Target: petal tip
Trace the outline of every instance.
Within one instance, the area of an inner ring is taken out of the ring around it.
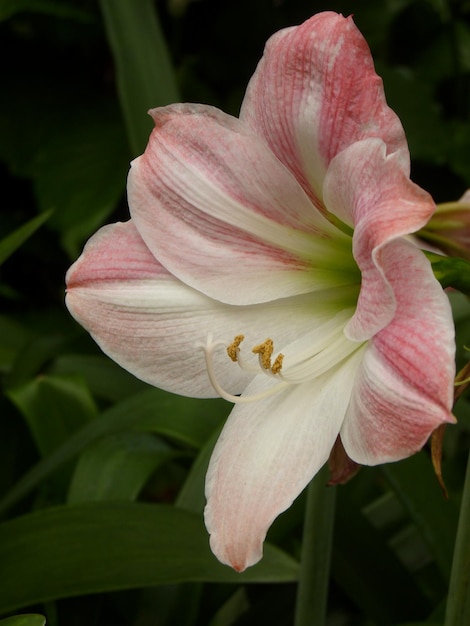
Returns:
[[[238,545],[234,542],[221,543],[216,535],[212,534],[210,537],[210,544],[211,550],[218,560],[225,565],[228,565],[238,573],[241,573],[261,560],[263,556],[262,544],[254,546],[242,545]]]

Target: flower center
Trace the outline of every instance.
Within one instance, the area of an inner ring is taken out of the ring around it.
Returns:
[[[287,341],[283,352],[275,355],[273,339],[269,338],[251,348],[251,353],[258,356],[257,361],[250,357],[250,352],[241,349],[241,345],[244,340],[244,334],[238,334],[228,346],[222,341],[214,340],[212,334],[208,335],[206,343],[196,345],[204,351],[207,373],[213,387],[220,396],[233,403],[246,403],[262,399],[277,393],[289,386],[303,384],[317,378],[338,365],[362,347],[365,343],[349,340],[344,333],[344,328],[352,313],[351,308],[346,308],[322,321],[292,341]],[[220,345],[225,347],[227,356],[245,372],[257,377],[261,374],[271,379],[273,384],[259,393],[248,395],[244,393],[240,396],[233,395],[225,390],[220,382],[216,373],[217,368],[214,362],[215,351]]]
[[[259,366],[255,366],[245,361],[241,354],[240,345],[244,339],[244,335],[240,334],[235,337],[233,341],[226,349],[227,354],[232,361],[237,363],[242,370],[255,374],[262,373],[274,377],[280,374],[284,355],[280,353],[272,363],[272,356],[274,349],[274,345],[272,339],[268,339],[252,348],[252,352],[258,355]],[[221,341],[214,341],[212,334],[208,333],[206,345],[200,344],[196,345],[204,351],[207,371],[211,383],[214,388],[221,397],[233,403],[247,403],[263,399],[280,391],[289,385],[287,381],[282,381],[263,392],[259,394],[239,396],[228,393],[221,385],[216,376],[213,359],[214,352],[217,347],[226,345]]]

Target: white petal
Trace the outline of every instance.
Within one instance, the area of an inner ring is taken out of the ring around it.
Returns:
[[[262,546],[267,530],[275,518],[290,505],[326,461],[338,435],[349,400],[357,368],[362,356],[361,349],[341,365],[315,380],[298,386],[293,386],[268,399],[251,404],[237,405],[230,416],[213,452],[207,476],[206,487],[207,504],[205,513],[206,525],[211,535],[211,547],[218,559],[240,571],[260,560],[262,553]],[[247,389],[245,394],[256,394],[276,382],[259,376]]]

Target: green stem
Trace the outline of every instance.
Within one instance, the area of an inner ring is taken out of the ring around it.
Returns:
[[[470,457],[469,457],[461,505],[459,522],[454,550],[454,554],[448,595],[446,613],[445,626],[468,626],[470,623]]]
[[[333,531],[336,488],[326,486],[328,470],[326,465],[315,477],[308,487],[303,536],[300,575],[297,596],[295,626],[321,626],[325,625],[329,580],[331,549]]]

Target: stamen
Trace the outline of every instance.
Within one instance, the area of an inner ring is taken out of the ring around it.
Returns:
[[[268,338],[262,343],[252,348],[252,352],[259,355],[260,361],[261,366],[266,370],[271,369],[271,358],[273,351],[273,341]]]
[[[281,352],[276,358],[271,368],[271,371],[273,374],[277,374],[281,372],[284,356]]]
[[[214,368],[213,357],[214,349],[218,346],[224,344],[220,341],[213,341],[212,334],[208,334],[206,345],[199,343],[195,345],[204,351],[207,372],[211,383],[217,393],[223,398],[232,403],[247,403],[263,399],[279,392],[291,384],[283,381],[267,389],[263,392],[249,396],[238,396],[231,394],[224,390],[217,379]],[[238,335],[227,351],[234,346],[235,351],[239,349],[238,347],[244,336]],[[273,366],[274,368],[279,359],[279,371],[283,355],[279,355]],[[230,359],[232,357],[229,352]]]
[[[272,339],[268,338],[263,343],[256,346],[252,349],[253,354],[258,354],[261,367],[265,370],[269,371],[273,374],[277,374],[281,371],[284,355],[281,353],[277,356],[273,364],[271,364],[271,359],[273,352],[274,348]]]
[[[240,334],[235,337],[233,341],[227,348],[227,353],[230,358],[233,362],[237,362],[238,361],[239,353],[239,347],[241,343],[244,339],[244,334]]]

